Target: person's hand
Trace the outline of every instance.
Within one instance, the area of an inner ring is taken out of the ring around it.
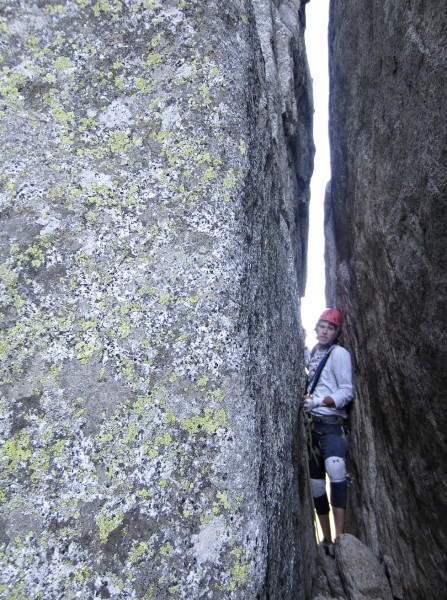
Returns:
[[[309,412],[315,408],[322,405],[322,401],[320,400],[314,399],[310,397],[305,397],[303,406],[305,412]]]
[[[335,403],[332,397],[328,396],[324,398],[322,403],[324,406],[331,407],[335,407]]]

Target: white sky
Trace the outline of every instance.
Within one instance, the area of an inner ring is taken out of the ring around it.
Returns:
[[[306,28],[305,37],[308,60],[313,83],[314,109],[314,119],[313,130],[316,149],[314,171],[311,183],[310,218],[308,256],[308,272],[306,288],[306,296],[302,299],[301,312],[303,326],[307,333],[307,346],[312,347],[315,343],[315,333],[313,329],[320,315],[326,306],[325,296],[324,243],[323,221],[324,217],[324,201],[325,187],[330,178],[330,166],[328,132],[328,105],[329,89],[327,36],[328,22],[329,0],[311,0],[306,5]]]

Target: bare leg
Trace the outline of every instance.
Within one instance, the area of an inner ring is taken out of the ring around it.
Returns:
[[[331,530],[330,522],[329,518],[329,514],[325,514],[323,515],[318,515],[319,522],[320,524],[324,539],[330,542],[332,541]]]
[[[345,528],[346,509],[337,507],[332,507],[334,521],[335,529],[335,539],[337,539],[340,535],[344,534]]]

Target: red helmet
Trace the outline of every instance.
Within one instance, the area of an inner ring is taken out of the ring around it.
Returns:
[[[320,315],[319,321],[323,320],[333,324],[337,327],[341,328],[343,321],[343,317],[340,311],[336,309],[327,309]]]

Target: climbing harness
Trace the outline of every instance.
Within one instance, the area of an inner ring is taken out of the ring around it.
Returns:
[[[345,423],[345,419],[343,417],[335,416],[321,416],[311,415],[311,419],[314,424],[337,424],[342,425]]]

